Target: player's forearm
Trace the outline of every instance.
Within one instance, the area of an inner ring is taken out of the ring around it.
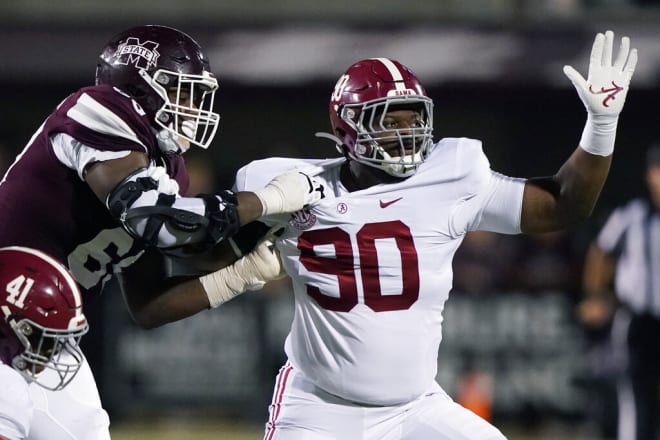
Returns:
[[[205,294],[198,280],[199,275],[179,268],[175,271],[181,275],[171,275],[163,255],[156,250],[152,249],[147,251],[133,264],[116,275],[124,300],[131,316],[135,323],[144,328],[154,328],[192,315],[208,308],[209,304]]]
[[[168,288],[163,292],[155,296],[150,300],[136,307],[132,307],[132,315],[135,322],[143,328],[147,329],[154,328],[189,317],[209,308],[209,301],[207,295],[202,286],[199,279],[195,278],[172,286]]]
[[[136,278],[136,272],[126,271],[119,275],[120,285],[133,320],[143,328],[153,328],[188,317],[210,308],[215,308],[248,290],[258,290],[268,281],[281,278],[284,274],[278,254],[271,237],[267,236],[249,253],[232,264],[197,278],[191,277],[175,279],[171,278],[159,283],[150,283],[142,277]]]
[[[590,215],[594,208],[609,171],[611,156],[595,156],[578,147],[571,156],[554,176],[550,177],[528,179],[525,187],[521,223],[521,230],[526,233],[541,233],[559,230],[583,221]]]
[[[555,180],[558,184],[559,190],[556,201],[557,205],[557,219],[562,227],[569,226],[587,219],[592,213],[608,175],[613,155],[605,156],[599,156],[588,153],[581,148],[577,148],[555,176]]]
[[[237,212],[239,220],[241,226],[245,225],[254,221],[261,217],[263,212],[263,207],[261,201],[254,192],[239,192],[236,194],[238,202]]]
[[[285,213],[291,213],[299,210],[306,206],[317,202],[325,196],[324,187],[313,178],[301,172],[292,170],[274,178],[265,186],[252,192],[241,192],[237,193],[238,201],[238,212],[239,222],[241,226],[251,222],[262,216]]]

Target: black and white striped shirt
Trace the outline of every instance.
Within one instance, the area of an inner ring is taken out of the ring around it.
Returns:
[[[649,313],[660,318],[660,212],[654,209],[646,198],[638,198],[617,209],[611,214],[597,238],[597,246],[606,253],[617,256],[615,280],[615,288],[618,299],[637,313]]]

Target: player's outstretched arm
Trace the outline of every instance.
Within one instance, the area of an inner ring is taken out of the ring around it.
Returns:
[[[325,189],[323,185],[307,174],[294,170],[292,170],[275,177],[263,188],[254,191],[254,195],[258,198],[262,207],[262,211],[259,216],[265,216],[273,214],[292,213],[300,210],[319,201],[325,197]],[[257,219],[253,217],[248,223]]]
[[[129,234],[149,246],[175,251],[182,246],[189,248],[193,245],[204,249],[234,235],[240,227],[266,215],[296,212],[306,206],[317,202],[324,197],[324,188],[311,177],[303,173],[292,171],[275,177],[263,187],[252,192],[242,192],[235,194],[228,191],[191,197],[185,197],[179,193],[178,183],[168,175],[165,168],[149,164],[147,157],[142,153],[132,152],[123,158],[97,162],[86,168],[85,179],[92,190]]]
[[[592,212],[607,177],[611,163],[619,114],[622,110],[631,79],[637,62],[637,49],[630,49],[630,41],[628,37],[622,37],[616,56],[613,60],[613,47],[614,35],[610,30],[603,34],[597,34],[591,52],[588,75],[586,79],[571,66],[564,66],[564,72],[573,84],[587,111],[587,120],[578,147],[555,175],[551,177],[530,179],[525,186],[521,223],[522,232],[530,233],[557,230],[586,219]]]
[[[193,275],[170,277],[167,268],[167,257],[155,248],[150,248],[137,261],[116,275],[123,298],[131,317],[136,324],[143,328],[152,328],[190,316],[208,308],[208,301],[199,289],[199,283]]]
[[[204,275],[170,277],[161,252],[148,251],[133,265],[117,276],[126,303],[133,320],[143,328],[153,328],[188,317],[210,308],[215,308],[248,290],[258,290],[267,282],[284,276],[279,256],[272,242],[274,236],[268,235],[259,241],[255,248],[244,256],[238,259],[227,242],[222,243],[214,252],[213,261],[208,261],[203,273],[209,272],[210,263],[215,269]]]
[[[241,226],[252,222],[263,216],[275,214],[292,213],[300,210],[321,200],[325,195],[325,188],[313,178],[301,172],[295,171],[289,171],[274,178],[264,187],[253,192],[246,191],[237,193],[238,203],[237,212]]]

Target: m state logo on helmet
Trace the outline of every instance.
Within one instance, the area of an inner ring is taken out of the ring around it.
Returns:
[[[331,124],[341,152],[353,159],[366,165],[381,169],[389,174],[399,177],[407,177],[413,174],[426,157],[432,141],[433,120],[432,115],[432,101],[414,73],[400,62],[386,58],[373,58],[359,61],[351,66],[347,70],[338,80],[331,96],[329,110]],[[376,125],[375,115],[381,115],[400,108],[412,109],[419,112],[423,126],[405,131],[392,131],[401,141],[401,155],[393,157],[383,150],[376,139],[386,131]],[[411,151],[410,142],[415,145]]]
[[[52,390],[62,389],[75,375],[80,367],[83,357],[77,342],[88,330],[88,324],[82,309],[82,299],[77,284],[68,270],[47,254],[30,248],[16,246],[0,248],[0,360],[15,369],[29,381],[36,381],[39,385]],[[55,379],[42,380],[40,374],[46,369],[53,370]]]
[[[157,51],[159,44],[152,41],[146,41],[141,43],[139,39],[134,37],[128,37],[126,41],[119,45],[115,55],[116,59],[116,63],[127,65],[132,64],[137,68],[149,70],[150,69],[156,67],[158,59],[160,55]]]

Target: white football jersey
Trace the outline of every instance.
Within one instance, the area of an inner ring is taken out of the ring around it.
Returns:
[[[479,141],[463,138],[446,138],[434,145],[429,156],[412,177],[393,184],[382,184],[349,193],[340,182],[339,173],[343,158],[324,161],[276,158],[253,162],[238,172],[236,190],[254,190],[266,184],[275,176],[293,168],[311,174],[325,186],[326,196],[319,204],[292,215],[279,215],[261,219],[272,224],[283,223],[287,227],[277,243],[285,269],[292,279],[295,297],[295,315],[285,346],[290,362],[325,391],[351,401],[376,405],[391,405],[411,401],[426,391],[435,379],[444,305],[452,285],[452,259],[466,232],[477,229],[519,234],[524,181],[503,176],[492,171]]]
[[[25,379],[15,370],[6,364],[0,363],[0,384],[3,389],[0,395],[0,438],[11,440],[22,440],[28,438],[29,430],[33,416],[33,404],[28,391],[29,386]]]

